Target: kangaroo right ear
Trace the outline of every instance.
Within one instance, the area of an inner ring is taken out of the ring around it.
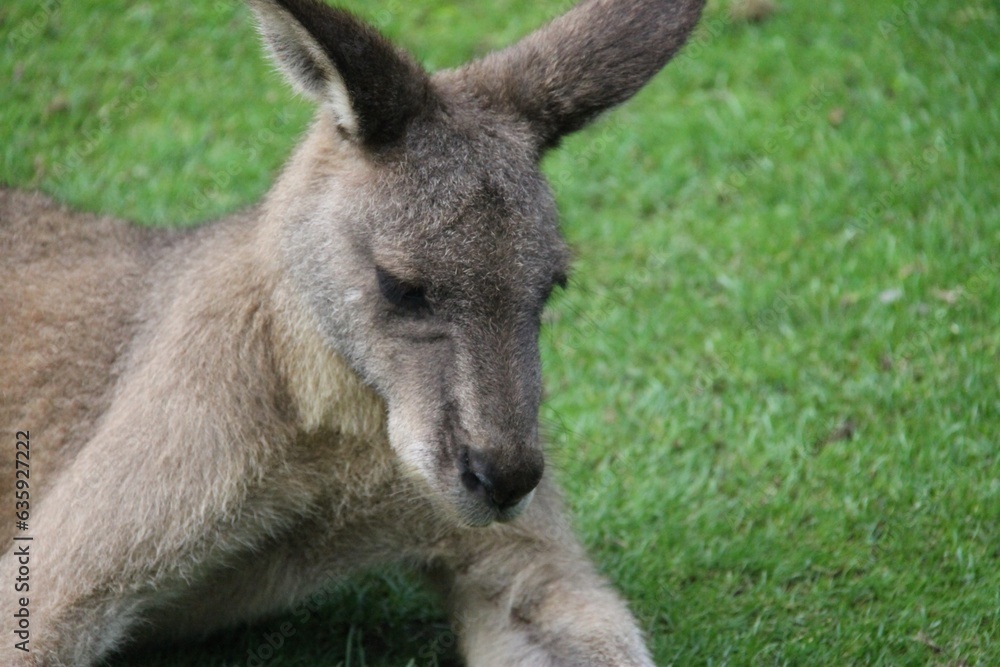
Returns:
[[[472,63],[457,71],[469,90],[487,106],[501,109],[526,121],[536,137],[540,150],[554,146],[564,134],[578,130],[601,112],[630,98],[680,49],[697,23],[705,0],[585,0],[565,14],[510,47]]]
[[[411,119],[418,114],[427,102],[430,92],[428,75],[408,55],[397,49],[374,29],[342,10],[335,9],[318,0],[247,0],[257,18],[260,31],[274,61],[298,91],[330,108],[338,125],[346,135],[370,147],[388,144],[400,137]]]

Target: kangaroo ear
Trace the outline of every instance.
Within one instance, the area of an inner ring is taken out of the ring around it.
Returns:
[[[540,150],[554,146],[563,135],[578,130],[602,111],[630,98],[681,48],[699,18],[705,0],[587,0],[512,46],[468,65],[459,72],[469,89],[487,105],[516,114],[529,122],[537,136]]]
[[[297,90],[331,109],[339,126],[346,135],[370,147],[391,143],[401,136],[408,123],[427,104],[430,91],[428,75],[407,54],[396,48],[374,29],[342,10],[333,8],[318,0],[248,0],[257,18],[260,31],[274,61]]]

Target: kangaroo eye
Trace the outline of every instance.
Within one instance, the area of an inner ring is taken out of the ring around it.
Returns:
[[[406,282],[392,275],[380,267],[376,267],[377,280],[381,294],[392,305],[410,314],[427,314],[430,310],[430,305],[427,299],[425,290],[423,286]]]

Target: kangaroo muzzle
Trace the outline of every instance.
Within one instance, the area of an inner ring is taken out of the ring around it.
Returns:
[[[485,451],[468,448],[463,449],[458,467],[462,484],[469,494],[499,514],[498,520],[510,520],[526,506],[530,495],[541,481],[544,470],[544,459],[539,447],[525,448],[513,455],[499,456]]]

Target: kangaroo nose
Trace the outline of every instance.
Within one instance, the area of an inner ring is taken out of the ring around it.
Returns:
[[[500,510],[505,510],[514,506],[535,489],[542,477],[544,469],[544,460],[538,448],[524,448],[515,456],[490,456],[474,449],[466,449],[460,461],[461,480],[466,489]]]

